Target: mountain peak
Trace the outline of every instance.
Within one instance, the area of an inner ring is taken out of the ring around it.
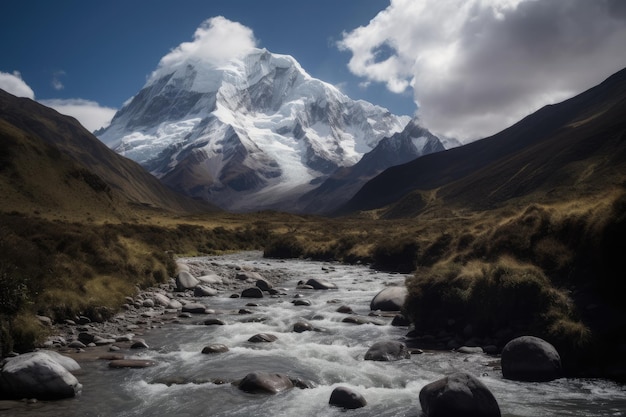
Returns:
[[[162,62],[139,93],[116,114],[108,128],[98,134],[101,140],[116,151],[140,163],[167,184],[190,195],[209,200],[231,210],[255,210],[265,208],[285,208],[300,195],[314,187],[311,183],[341,167],[354,165],[382,139],[402,130],[410,119],[406,116],[395,116],[383,108],[361,100],[352,100],[334,87],[307,74],[293,57],[271,53],[264,49],[252,48],[234,58],[217,63],[197,57],[191,57],[169,66]]]

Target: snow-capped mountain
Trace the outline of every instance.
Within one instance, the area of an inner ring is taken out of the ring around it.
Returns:
[[[339,169],[315,189],[304,194],[298,201],[299,211],[320,214],[327,214],[338,208],[345,203],[369,180],[379,174],[387,168],[405,163],[428,154],[442,151],[446,149],[442,141],[421,125],[418,119],[414,117],[402,131],[394,134],[390,137],[383,138],[373,150],[365,154],[359,162],[352,166]]]
[[[290,204],[340,167],[353,166],[383,139],[403,130],[410,118],[406,116],[395,116],[385,109],[367,102],[352,100],[332,86],[308,75],[291,56],[273,54],[263,49],[255,49],[244,56],[217,66],[197,59],[189,59],[173,68],[159,68],[140,91],[116,114],[108,128],[95,134],[107,145],[121,154],[140,163],[169,186],[193,196],[208,200],[226,209],[240,211],[268,208],[288,209]]]

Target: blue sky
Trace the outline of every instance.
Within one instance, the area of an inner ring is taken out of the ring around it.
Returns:
[[[182,43],[192,41],[195,32],[206,20],[220,15],[251,30],[257,46],[275,53],[293,55],[309,74],[339,87],[348,96],[381,105],[398,114],[418,115],[423,125],[437,134],[467,141],[493,134],[543,106],[564,100],[593,86],[626,66],[626,1],[622,0],[305,0],[117,0],[97,1],[75,0],[7,0],[0,8],[0,88],[38,101],[76,117],[87,126],[95,115],[108,119],[124,102],[138,92],[164,56]]]
[[[342,32],[367,24],[371,18],[389,5],[389,0],[317,0],[313,2],[286,0],[261,1],[257,0],[196,0],[170,1],[160,0],[90,1],[78,0],[44,1],[22,0],[3,5],[0,20],[0,35],[3,41],[0,47],[0,71],[8,73],[19,71],[23,80],[32,88],[38,100],[58,98],[81,98],[95,101],[104,106],[116,108],[139,91],[162,57],[182,42],[190,41],[195,30],[206,19],[220,15],[244,25],[253,30],[259,46],[272,52],[294,56],[310,75],[338,86],[351,97],[364,99],[386,107],[395,113],[412,115],[415,110],[412,93],[399,94],[390,93],[382,83],[365,89],[358,86],[362,80],[351,73],[346,66],[351,54],[339,50],[335,44],[342,36]]]

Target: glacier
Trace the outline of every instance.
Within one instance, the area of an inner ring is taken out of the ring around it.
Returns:
[[[155,70],[142,89],[117,112],[108,128],[95,133],[100,140],[120,154],[138,162],[167,185],[194,197],[205,199],[227,210],[244,211],[267,209],[290,210],[298,198],[317,187],[321,181],[341,168],[355,165],[383,139],[403,130],[412,118],[390,114],[388,110],[362,100],[352,100],[332,85],[311,77],[292,56],[271,53],[265,49],[256,49],[220,65],[193,58]]]

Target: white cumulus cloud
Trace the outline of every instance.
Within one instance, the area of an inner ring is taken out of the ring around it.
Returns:
[[[24,97],[34,99],[35,95],[33,90],[24,81],[18,71],[14,71],[13,73],[0,72],[0,89],[4,90],[9,93],[16,96],[20,97]]]
[[[192,42],[183,42],[167,54],[160,60],[157,70],[152,74],[151,79],[155,79],[172,72],[190,60],[203,62],[215,66],[223,65],[233,58],[243,55],[255,48],[257,42],[251,29],[239,23],[231,21],[221,16],[217,16],[206,20],[196,29]]]
[[[38,101],[42,104],[52,108],[62,114],[71,116],[75,118],[88,130],[92,132],[100,128],[107,127],[116,113],[116,109],[103,106],[93,101],[82,99],[47,99]]]
[[[353,73],[370,81],[384,83],[391,92],[401,92],[411,87],[418,107],[417,114],[427,127],[437,133],[467,141],[495,133],[546,104],[558,102],[591,87],[626,66],[626,2],[621,0],[394,0],[367,24],[344,34],[339,47],[352,53],[348,66]]]

